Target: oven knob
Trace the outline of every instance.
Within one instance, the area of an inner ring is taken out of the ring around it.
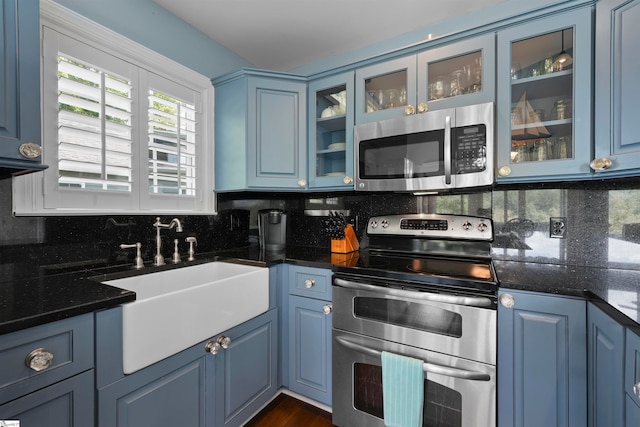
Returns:
[[[387,228],[389,227],[389,223],[388,220],[384,219],[381,221],[381,225],[383,228]]]
[[[501,305],[506,308],[510,308],[509,309],[514,307],[515,303],[514,297],[510,294],[505,293],[500,296],[499,300]]]
[[[463,230],[468,231],[473,227],[472,223],[468,221],[465,221],[462,225]]]
[[[480,232],[484,232],[486,231],[488,227],[486,223],[480,223],[477,228]]]

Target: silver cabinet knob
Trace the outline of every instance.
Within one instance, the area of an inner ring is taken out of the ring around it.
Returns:
[[[221,345],[216,341],[208,341],[206,345],[205,346],[205,351],[211,354],[211,355],[215,355],[220,351],[221,347]]]
[[[30,142],[24,143],[19,146],[18,150],[20,154],[24,157],[28,159],[34,159],[40,157],[42,153],[42,149],[40,145]]]
[[[25,364],[28,368],[32,369],[37,372],[41,371],[50,367],[54,359],[54,355],[45,348],[37,348],[28,354],[25,359]]]
[[[511,174],[511,168],[508,166],[503,166],[498,169],[498,175],[503,177],[508,176]]]
[[[513,296],[511,294],[507,294],[505,293],[500,296],[499,300],[501,305],[506,308],[513,308],[515,304],[515,300]]]
[[[315,280],[310,278],[309,278],[305,280],[304,283],[305,288],[309,289],[315,286]]]
[[[633,386],[633,392],[640,400],[640,381]]]
[[[353,182],[353,178],[350,176],[345,176],[343,179],[343,183],[346,184],[352,184]]]
[[[332,305],[331,303],[327,303],[329,304],[325,304],[322,308],[322,311],[325,315],[329,315],[332,311]]]
[[[420,114],[424,113],[428,111],[428,107],[427,103],[423,102],[419,102],[417,108],[417,112]]]
[[[302,179],[299,179],[297,183],[299,187],[303,187],[302,188],[306,187],[307,183],[306,179],[300,178]]]
[[[595,171],[603,171],[609,169],[612,165],[612,160],[608,158],[599,158],[592,160],[590,163],[590,167]]]
[[[230,346],[231,342],[231,338],[226,336],[222,336],[222,335],[218,337],[217,342],[223,349],[227,349]]]

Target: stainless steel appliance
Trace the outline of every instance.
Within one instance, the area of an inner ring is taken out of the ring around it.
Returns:
[[[428,427],[496,427],[496,352],[497,282],[490,256],[493,227],[490,219],[450,215],[424,214],[409,214],[370,218],[367,230],[370,246],[361,252],[356,265],[334,265],[333,292],[333,409],[333,423],[338,426],[384,426],[381,351],[387,351],[424,360],[424,385],[423,426]]]
[[[418,192],[492,185],[494,180],[494,108],[492,102],[476,105],[430,112],[356,126],[354,131],[355,151],[355,189],[363,191],[395,191]]]
[[[282,209],[266,209],[258,211],[258,220],[259,240],[261,249],[269,251],[283,251],[286,246],[286,231],[287,215]]]

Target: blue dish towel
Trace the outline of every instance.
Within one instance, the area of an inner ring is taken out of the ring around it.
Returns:
[[[381,356],[382,362],[383,404],[385,425],[391,427],[422,427],[423,423],[424,379],[423,361],[417,359],[383,351]]]

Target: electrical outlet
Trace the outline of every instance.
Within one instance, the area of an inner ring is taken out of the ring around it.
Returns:
[[[566,237],[567,227],[566,217],[550,217],[550,238],[559,238],[563,239]]]

